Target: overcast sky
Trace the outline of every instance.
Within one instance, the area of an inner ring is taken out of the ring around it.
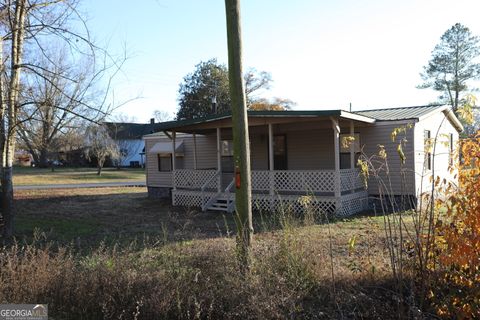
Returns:
[[[401,1],[369,0],[343,0],[329,1],[307,0],[284,1],[274,0],[241,0],[244,49],[244,66],[270,72],[274,81],[271,90],[263,93],[264,97],[279,97],[291,99],[297,103],[296,109],[346,109],[351,101],[354,110],[385,107],[420,105],[435,101],[437,94],[431,91],[415,89],[421,82],[419,74],[429,59],[432,50],[442,34],[456,22],[466,25],[475,34],[480,35],[480,0],[405,0]],[[178,107],[177,94],[179,84],[185,75],[193,71],[195,64],[213,58],[227,64],[227,53],[224,0],[143,0],[135,2],[112,0],[86,0],[83,10],[88,13],[91,32],[99,43],[108,43],[110,52],[119,53],[126,47],[129,59],[114,84],[116,102],[139,96],[143,97],[122,107],[119,111],[141,122],[147,122],[155,109],[163,110],[173,115]]]

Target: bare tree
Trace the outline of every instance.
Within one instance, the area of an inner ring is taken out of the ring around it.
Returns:
[[[42,56],[38,64],[42,69],[39,74],[33,73],[24,78],[22,84],[21,100],[24,106],[19,112],[19,119],[18,134],[22,143],[32,155],[36,163],[41,167],[46,167],[50,156],[64,148],[68,148],[68,138],[76,135],[80,128],[85,126],[85,118],[95,122],[98,117],[103,117],[103,112],[94,111],[88,106],[100,95],[95,82],[93,64],[88,60],[83,63],[72,63],[65,52],[66,48],[59,49],[54,46],[49,60]]]
[[[97,175],[101,175],[101,172],[106,160],[109,158],[113,161],[118,160],[119,156],[119,150],[117,145],[110,135],[108,128],[104,125],[92,125],[87,128],[85,135],[85,147],[86,145],[85,155],[89,161],[97,161]]]
[[[156,109],[158,110],[154,110],[153,114],[153,118],[154,118],[156,122],[162,122],[169,121],[173,120],[175,115],[174,114],[170,114],[166,111]]]
[[[20,115],[25,113],[26,106],[33,102],[23,101],[25,87],[21,86],[25,79],[32,75],[43,76],[47,73],[55,73],[55,69],[38,64],[40,55],[55,66],[55,59],[50,58],[50,52],[46,49],[51,42],[56,39],[66,44],[72,57],[91,56],[93,65],[102,64],[107,65],[111,58],[91,41],[88,30],[77,9],[78,0],[0,0],[0,128],[0,158],[2,162],[1,168],[3,237],[10,238],[14,233],[13,170],[12,171],[16,140],[21,121]],[[84,105],[94,112],[105,115],[106,95],[94,103]],[[114,62],[110,65],[118,70],[119,64]],[[101,77],[104,72],[98,71],[94,77]],[[97,56],[99,52],[103,53],[102,60]],[[75,83],[77,79],[67,79],[63,79]],[[69,113],[82,117],[70,109]],[[111,79],[106,81],[107,88]],[[109,69],[104,66],[103,71]]]

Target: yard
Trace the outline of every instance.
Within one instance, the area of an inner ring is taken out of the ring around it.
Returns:
[[[293,217],[286,213],[255,215],[255,235],[250,276],[244,279],[239,272],[235,257],[234,217],[217,213],[202,213],[194,210],[173,208],[167,202],[148,199],[145,188],[124,187],[120,188],[99,188],[40,190],[22,190],[16,192],[17,228],[20,244],[31,244],[3,250],[3,264],[6,257],[23,256],[12,265],[3,265],[0,283],[0,301],[20,302],[41,300],[49,304],[49,310],[59,318],[136,318],[145,319],[168,318],[294,318],[299,317],[322,318],[389,318],[396,306],[388,265],[389,257],[385,246],[382,217],[360,217],[329,223],[314,223],[311,216]],[[15,285],[19,281],[25,282],[21,288]]]
[[[14,167],[14,185],[18,186],[27,185],[67,184],[94,183],[125,182],[145,182],[145,171],[141,168],[122,168],[119,170],[115,168],[104,168],[101,175],[98,177],[96,168],[65,168],[59,167],[55,168],[54,172],[48,168]]]

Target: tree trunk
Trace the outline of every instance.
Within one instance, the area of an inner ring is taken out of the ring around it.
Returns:
[[[234,157],[236,183],[235,202],[236,206],[237,242],[237,251],[239,255],[241,266],[244,271],[248,269],[249,261],[249,251],[252,239],[253,232],[251,198],[251,176],[248,121],[242,65],[242,48],[240,18],[240,7],[239,0],[225,0],[226,11],[227,33],[228,47],[229,85],[231,98],[233,131]]]
[[[1,90],[7,94],[2,95],[2,114],[4,109],[7,113],[2,115],[2,121],[5,117],[8,119],[5,130],[1,130],[1,145],[4,147],[0,150],[2,162],[1,178],[2,182],[2,214],[4,222],[3,233],[4,239],[10,238],[14,233],[14,219],[13,190],[13,174],[12,170],[18,121],[17,114],[17,105],[20,88],[20,78],[24,39],[25,35],[25,19],[27,13],[26,0],[16,0],[14,16],[11,37],[11,52],[10,56],[11,72],[9,79],[8,89],[6,90],[3,81]],[[6,102],[3,100],[7,96]]]
[[[101,160],[97,160],[97,175],[100,176],[101,174],[102,169],[104,164],[104,159],[103,161]]]
[[[42,168],[46,168],[49,167],[48,160],[48,153],[46,149],[42,148],[39,153],[40,153],[39,157],[39,161],[38,166]]]
[[[2,168],[2,175],[1,180],[2,186],[1,203],[2,207],[3,227],[3,231],[2,233],[3,239],[8,239],[13,236],[14,228],[14,219],[13,196],[13,191],[12,166]]]

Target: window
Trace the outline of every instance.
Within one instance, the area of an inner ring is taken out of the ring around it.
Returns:
[[[425,156],[424,165],[425,169],[430,170],[432,169],[432,163],[431,144],[431,134],[429,130],[424,130],[424,148]]]
[[[222,172],[229,173],[233,173],[234,171],[233,149],[233,141],[231,140],[222,140],[221,143],[221,164]]]
[[[453,134],[450,133],[449,136],[449,163],[451,167],[454,163],[454,138]]]
[[[287,148],[286,135],[276,135],[273,137],[274,165],[274,170],[287,170],[288,168]]]
[[[348,142],[348,137],[352,136],[349,134],[339,134],[340,142],[340,169],[350,169],[350,144],[353,143],[354,149],[354,166],[357,166],[357,163],[360,156],[361,151],[360,144],[360,133],[354,133],[354,142]]]
[[[158,171],[165,172],[172,171],[172,155],[170,154],[158,154]]]

